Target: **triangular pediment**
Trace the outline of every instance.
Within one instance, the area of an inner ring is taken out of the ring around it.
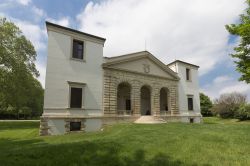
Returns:
[[[102,65],[105,67],[122,70],[135,72],[140,73],[157,76],[163,77],[171,79],[179,79],[176,73],[174,72],[150,53],[146,51],[135,53],[116,57],[108,58],[104,64]]]

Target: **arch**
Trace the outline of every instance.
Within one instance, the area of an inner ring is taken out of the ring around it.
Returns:
[[[129,114],[130,116],[131,112],[131,85],[127,82],[122,82],[118,84],[117,89],[117,113],[120,114],[126,115]]]
[[[145,86],[142,86],[140,92],[141,92],[140,94],[140,98],[141,100],[140,101],[141,115],[151,115],[151,87],[147,85],[143,85]]]
[[[161,114],[165,114],[169,112],[170,112],[170,96],[169,89],[165,87],[164,87],[160,89],[160,110]]]

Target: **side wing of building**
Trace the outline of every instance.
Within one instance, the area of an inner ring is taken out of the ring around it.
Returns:
[[[179,108],[180,114],[184,116],[186,115],[193,119],[194,121],[199,122],[201,118],[195,118],[196,116],[200,117],[201,116],[200,111],[200,104],[199,91],[198,70],[199,66],[198,66],[181,61],[178,60],[168,65],[168,67],[177,73],[180,78],[179,85],[178,83],[179,103]]]
[[[102,106],[103,72],[102,68],[103,58],[103,48],[105,39],[82,33],[47,22],[46,24],[48,35],[48,51],[46,75],[44,105],[44,110],[43,117],[49,117],[53,120],[48,122],[52,129],[57,131],[48,131],[51,132],[60,134],[66,132],[64,126],[66,124],[60,125],[65,122],[63,118],[68,118],[90,116],[99,116],[103,115]]]

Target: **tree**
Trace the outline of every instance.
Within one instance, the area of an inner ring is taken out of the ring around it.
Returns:
[[[213,105],[212,102],[209,97],[202,93],[200,93],[200,100],[201,114],[204,116],[212,116],[212,113],[211,109]]]
[[[241,73],[241,76],[239,80],[244,81],[247,83],[250,83],[250,0],[247,0],[246,2],[248,6],[245,13],[240,15],[240,23],[236,25],[237,24],[226,25],[226,28],[230,34],[240,37],[240,42],[238,46],[234,48],[235,52],[234,54],[231,54],[232,57],[237,59],[235,62],[237,66],[237,69],[235,69]]]
[[[39,100],[43,94],[43,90],[41,84],[34,78],[39,76],[39,72],[37,70],[35,66],[36,54],[34,47],[30,41],[23,35],[21,31],[15,24],[11,22],[6,20],[6,18],[0,18],[0,81],[0,88],[1,86],[0,95],[0,109],[5,109],[9,107],[13,107],[16,113],[17,118],[19,118],[19,112],[25,107],[29,107],[33,104],[30,104],[35,101],[37,96],[40,96]]]
[[[239,109],[241,105],[247,104],[246,103],[246,96],[240,93],[235,92],[231,93],[221,94],[219,98],[215,100],[214,105],[212,109],[212,112],[218,115],[223,118],[237,118],[236,116]]]
[[[240,120],[250,120],[250,104],[242,104],[236,114],[236,118]]]

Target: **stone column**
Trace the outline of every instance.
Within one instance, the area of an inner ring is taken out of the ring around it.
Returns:
[[[116,115],[117,111],[116,113],[117,105],[117,87],[118,85],[116,83],[116,79],[115,77],[111,77],[111,80],[109,92],[109,114],[112,115]]]
[[[151,94],[152,97],[150,98],[152,98],[151,101],[152,114],[155,116],[161,115],[160,114],[160,91],[158,86],[153,86]]]
[[[178,93],[177,86],[171,86],[170,89],[170,102],[171,114],[177,114],[179,113],[178,102]]]
[[[107,75],[105,75],[106,73],[105,71],[104,78],[104,84],[103,97],[103,101],[104,115],[108,115],[109,113],[110,107],[109,103],[110,99],[109,100],[110,96],[109,98],[110,94],[109,93],[111,81],[111,76]]]
[[[138,81],[133,81],[132,84],[132,94],[131,92],[132,107],[133,115],[136,116],[140,116],[140,85]]]
[[[108,71],[105,71],[104,78],[104,93],[103,91],[104,99],[104,115],[109,115],[107,116],[114,115],[116,114],[117,94],[117,91],[116,78],[112,76],[112,72]]]

